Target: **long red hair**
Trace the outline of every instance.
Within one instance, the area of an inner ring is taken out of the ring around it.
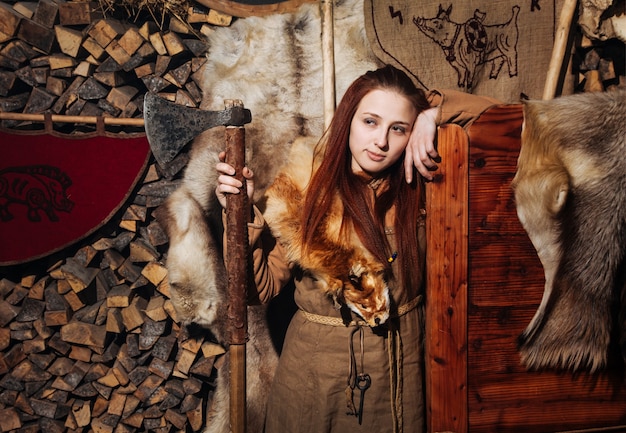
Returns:
[[[385,233],[385,215],[392,206],[396,205],[396,216],[394,225],[397,241],[397,259],[400,266],[400,276],[404,285],[419,284],[411,278],[420,265],[418,242],[418,218],[423,199],[421,178],[415,171],[411,185],[405,181],[402,157],[382,175],[389,178],[388,188],[378,196],[372,209],[368,184],[354,174],[351,168],[352,156],[349,147],[349,137],[351,122],[363,97],[371,91],[378,89],[395,91],[412,101],[418,113],[429,107],[424,92],[416,87],[412,80],[403,72],[389,65],[373,71],[369,71],[355,80],[346,91],[337,108],[331,124],[318,146],[318,152],[323,152],[320,163],[309,184],[303,205],[301,222],[303,230],[303,253],[306,254],[307,246],[313,244],[325,217],[329,212],[334,198],[338,194],[344,206],[342,228],[353,227],[364,246],[374,257],[390,269],[388,259],[392,252]]]

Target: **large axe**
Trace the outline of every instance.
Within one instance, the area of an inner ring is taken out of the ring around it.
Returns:
[[[219,111],[208,111],[176,104],[165,99],[152,92],[147,92],[144,98],[144,127],[152,152],[160,166],[164,167],[176,157],[185,145],[195,138],[201,133],[216,126],[241,126],[251,122],[251,113],[241,105],[234,105]]]
[[[225,262],[228,279],[227,295],[228,309],[227,314],[228,326],[230,393],[230,432],[235,433],[246,433],[246,361],[247,319],[248,246],[247,227],[248,217],[250,213],[243,170],[245,163],[245,130],[243,125],[251,121],[250,111],[243,108],[242,102],[237,100],[227,100],[223,111],[208,111],[182,106],[165,100],[152,93],[147,93],[144,100],[144,114],[146,135],[158,163],[163,166],[172,160],[186,144],[202,132],[212,127],[225,125],[225,161],[235,168],[235,177],[244,184],[242,194],[228,194],[226,206],[226,247]]]

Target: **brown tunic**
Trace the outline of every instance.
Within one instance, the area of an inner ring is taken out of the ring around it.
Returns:
[[[266,301],[275,296],[286,283],[293,278],[295,282],[295,300],[299,309],[290,323],[269,397],[266,421],[266,433],[331,433],[362,432],[393,433],[397,432],[418,433],[425,431],[425,414],[423,389],[422,316],[421,300],[423,291],[422,287],[399,287],[390,282],[391,298],[400,311],[383,326],[374,329],[359,323],[359,317],[350,313],[354,323],[347,326],[342,322],[342,312],[336,309],[331,298],[327,297],[313,278],[288,264],[282,246],[274,240],[259,211],[255,208],[255,221],[248,226],[255,283],[261,300]],[[468,124],[482,112],[498,102],[487,98],[474,97],[458,92],[435,92],[430,95],[434,105],[441,105],[439,123],[450,120],[463,125]],[[362,423],[348,406],[350,401],[359,409],[362,393],[354,383],[359,374],[368,374],[372,382],[363,395]],[[395,233],[388,229],[389,245],[396,245]],[[420,238],[422,265],[424,254],[424,240]],[[393,221],[392,210],[386,220]]]

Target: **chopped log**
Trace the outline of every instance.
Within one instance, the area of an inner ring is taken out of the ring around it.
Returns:
[[[72,414],[76,423],[76,427],[85,427],[91,424],[91,408],[89,403],[85,401],[80,400],[76,400],[72,407]]]
[[[0,327],[0,350],[4,350],[9,347],[11,340],[11,335],[10,337],[11,332],[10,329],[4,327]],[[2,373],[1,369],[0,367],[0,373]]]
[[[144,298],[139,297],[135,297],[129,306],[121,310],[122,317],[124,325],[127,331],[132,331],[137,328],[143,325],[144,321],[144,317],[143,312],[147,303]]]
[[[7,36],[9,38],[13,37],[16,33],[21,21],[24,17],[12,8],[5,2],[0,2],[0,32]]]
[[[0,70],[0,96],[7,96],[10,91],[14,87],[16,80],[16,76],[15,72],[10,71]],[[1,107],[0,107],[1,111],[8,111]]]
[[[25,17],[31,19],[34,14],[38,4],[38,2],[18,2],[13,5],[13,9]]]
[[[54,26],[56,37],[59,47],[63,53],[74,58],[77,58],[80,47],[81,48],[83,40],[83,33],[77,30],[59,25]]]
[[[192,60],[192,62],[198,62],[205,63],[207,59],[206,60],[205,54],[208,48],[206,42],[196,39],[185,39],[184,42],[187,47],[192,53],[195,57]]]
[[[112,41],[124,34],[125,30],[124,25],[119,21],[111,19],[102,19],[95,22],[95,23],[88,32],[88,35],[92,37],[102,48],[106,48]]]
[[[40,49],[46,53],[49,53],[55,41],[55,35],[54,30],[41,25],[31,20],[23,19],[21,24],[17,33],[17,37],[23,41],[28,43],[31,45]]]
[[[65,80],[55,77],[47,77],[45,82],[46,86],[46,91],[52,94],[57,96],[61,96],[67,88],[67,83]]]
[[[137,398],[142,402],[146,402],[150,397],[157,389],[163,382],[163,378],[162,378],[157,375],[153,374],[149,374],[141,383],[133,394]]]
[[[163,37],[160,32],[156,32],[149,35],[149,40],[156,52],[160,55],[165,55],[167,54],[167,50],[164,43],[163,38]]]
[[[75,321],[77,322],[71,322],[61,327],[61,338],[64,342],[104,348],[106,340],[106,330],[105,326],[101,326]]]
[[[71,313],[67,310],[60,310],[58,311],[46,311],[44,314],[44,318],[46,326],[57,326],[64,325],[68,323],[71,317]]]
[[[187,416],[190,426],[193,431],[199,431],[202,427],[203,417],[202,404],[203,400],[193,395],[188,395],[185,399],[181,405],[181,408],[184,407],[187,409],[185,412]]]
[[[142,275],[146,277],[150,282],[156,286],[158,286],[161,282],[166,277],[167,273],[167,269],[161,264],[157,262],[151,262],[146,265],[142,271]]]
[[[95,277],[98,273],[98,268],[88,268],[81,266],[76,260],[69,258],[61,268],[62,273],[65,278],[70,284],[73,290],[78,293],[82,291],[86,288],[91,285]]]
[[[32,19],[34,22],[51,29],[54,25],[59,9],[59,7],[57,3],[51,0],[39,0],[34,15]]]
[[[175,102],[176,104],[185,106],[190,107],[196,107],[197,105],[191,97],[186,91],[182,90],[178,90],[176,93]]]
[[[22,63],[28,60],[28,58],[23,49],[24,43],[18,40],[15,40],[8,43],[0,50],[0,54],[4,57],[15,61],[19,63]]]
[[[117,40],[112,40],[105,49],[106,53],[120,66],[125,64],[131,60],[131,57],[124,49]]]
[[[15,319],[20,312],[20,308],[14,305],[13,305],[6,301],[0,299],[0,326],[4,327],[10,323],[14,319]]]
[[[124,308],[129,306],[132,298],[132,292],[129,286],[125,284],[120,284],[110,289],[107,295],[107,308],[115,308],[119,307]]]
[[[130,243],[130,260],[135,263],[142,262],[153,262],[159,258],[159,254],[157,250],[145,240],[141,238],[139,238]],[[142,271],[142,275],[146,276],[153,284],[157,285],[160,280],[156,283],[149,278],[146,274],[145,269]],[[151,270],[155,265],[150,265]]]
[[[158,55],[156,59],[154,73],[157,75],[162,76],[168,71],[171,60],[171,56],[162,55]]]
[[[54,54],[49,57],[49,63],[51,70],[54,70],[68,68],[72,68],[76,66],[76,60],[72,57],[66,55],[60,54]]]
[[[192,33],[193,29],[190,24],[184,22],[176,17],[171,17],[169,24],[169,30],[176,33],[183,34],[187,35]]]
[[[138,89],[134,87],[130,86],[123,86],[119,87],[112,88],[105,100],[110,103],[115,107],[122,110],[129,104],[133,97],[138,93]]]
[[[92,351],[88,347],[84,347],[76,345],[74,345],[71,350],[68,356],[69,358],[74,360],[86,362],[86,363],[91,361]]]
[[[85,78],[78,76],[80,77],[76,77],[68,87],[64,93],[60,96],[52,107],[52,111],[55,113],[60,113],[67,104],[69,100],[76,92],[81,85],[85,80]]]
[[[96,2],[80,1],[59,2],[59,20],[61,25],[88,25],[92,23],[97,19],[102,17],[102,13]]]
[[[99,44],[97,40],[90,36],[85,39],[82,43],[82,47],[97,61],[102,59],[106,53],[105,49]]]
[[[34,75],[33,70],[30,66],[26,66],[16,71],[15,70],[15,74],[19,79],[33,87],[35,87],[38,85],[37,80]]]
[[[168,421],[178,429],[183,429],[186,423],[187,419],[185,415],[177,412],[171,409],[167,409],[165,413],[165,419]]]
[[[94,65],[88,61],[84,60],[79,63],[76,67],[73,72],[73,75],[77,76],[75,75],[81,76],[86,78],[92,75],[94,67]]]
[[[145,40],[138,31],[135,27],[130,27],[119,40],[119,44],[130,57],[144,44]]]
[[[185,45],[183,44],[181,39],[176,33],[172,32],[166,32],[162,36],[163,43],[166,49],[169,56],[175,56],[185,51],[186,49]]]
[[[208,8],[198,5],[191,5],[187,10],[187,16],[186,18],[187,22],[192,24],[199,23],[208,23]]]
[[[122,314],[120,310],[116,308],[112,308],[108,310],[106,324],[105,328],[107,332],[118,334],[122,334],[125,328],[124,325]]]
[[[218,11],[212,8],[209,12],[207,22],[209,24],[225,27],[229,26],[232,22],[233,16]]]
[[[164,308],[165,298],[157,295],[152,297],[149,301],[145,311],[146,316],[155,321],[166,321],[168,316]]]
[[[22,427],[22,424],[18,413],[15,408],[10,407],[8,408],[0,409],[0,431],[6,432],[18,429]]]

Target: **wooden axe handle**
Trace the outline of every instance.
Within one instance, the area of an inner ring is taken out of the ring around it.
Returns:
[[[235,433],[246,433],[246,350],[247,328],[247,302],[248,246],[247,225],[250,212],[247,194],[246,182],[242,172],[245,165],[245,130],[243,126],[228,126],[225,133],[226,149],[225,161],[235,168],[235,177],[242,181],[243,187],[241,193],[227,195],[226,217],[227,245],[225,261],[228,279],[228,291],[227,295],[228,309],[227,315],[229,324],[229,357],[230,395],[230,432]],[[226,107],[237,105],[244,105],[239,101],[225,101]]]
[[[246,182],[242,172],[245,165],[245,128],[238,126],[229,126],[225,128],[226,151],[225,162],[234,167],[235,171],[235,177],[244,184],[241,194],[227,194],[226,218],[227,222],[227,246],[225,258],[228,276],[228,317],[230,324],[230,344],[242,344],[246,342],[247,334],[247,263],[248,247],[247,225],[249,218],[249,206],[246,188]]]

